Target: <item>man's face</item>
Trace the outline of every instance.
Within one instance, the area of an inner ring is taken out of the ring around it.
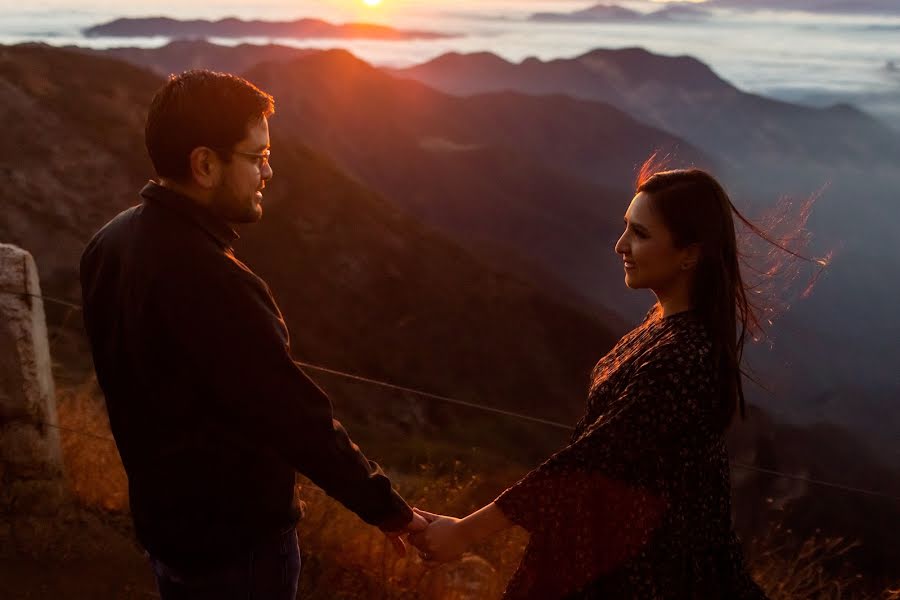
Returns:
[[[268,152],[270,144],[268,123],[265,117],[258,122],[250,126],[246,137],[234,146],[230,162],[224,164],[222,177],[214,192],[211,204],[212,211],[228,222],[236,224],[251,223],[259,221],[262,215],[262,190],[274,174],[267,159],[251,156]]]

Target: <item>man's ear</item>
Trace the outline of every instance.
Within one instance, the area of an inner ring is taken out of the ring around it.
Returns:
[[[194,149],[190,155],[190,163],[192,178],[196,184],[205,189],[211,189],[217,186],[220,182],[222,170],[222,161],[216,152],[209,148],[200,146]]]
[[[699,262],[702,254],[702,249],[700,243],[692,243],[684,249],[685,254],[681,262],[681,266],[682,270],[691,270],[695,268]]]

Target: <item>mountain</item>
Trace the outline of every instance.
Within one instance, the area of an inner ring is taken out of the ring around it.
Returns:
[[[753,388],[753,398],[785,418],[806,421],[814,417],[843,423],[882,441],[881,450],[896,452],[896,416],[873,425],[870,415],[879,414],[898,390],[893,365],[900,361],[900,354],[890,341],[900,335],[900,322],[891,316],[894,300],[900,293],[900,281],[884,275],[900,269],[900,240],[893,231],[900,209],[888,191],[900,187],[900,136],[887,125],[848,105],[814,108],[777,101],[739,90],[694,58],[657,56],[641,49],[593,51],[572,59],[544,61],[532,58],[515,64],[489,54],[445,55],[422,65],[393,72],[465,98],[506,89],[547,97],[560,95],[607,102],[640,120],[674,133],[716,160],[714,171],[744,214],[764,221],[781,210],[775,206],[779,198],[806,199],[822,192],[808,223],[815,240],[810,252],[821,255],[834,251],[834,259],[810,296],[789,301],[793,308],[773,329],[775,344],[752,347],[749,354],[758,373],[764,373],[769,391]],[[858,389],[863,381],[867,391],[852,407],[842,389]],[[750,260],[764,260],[770,249],[758,244],[747,248]],[[790,220],[781,222],[781,236],[790,236]],[[839,402],[817,403],[823,397],[844,398]]]
[[[900,137],[866,114],[846,105],[817,109],[778,101],[742,91],[718,76],[706,65],[692,57],[656,55],[639,48],[618,50],[595,50],[574,58],[543,61],[532,57],[517,64],[482,53],[467,55],[449,53],[423,64],[393,72],[398,76],[412,78],[449,93],[465,95],[511,90],[532,94],[564,94],[579,98],[607,102],[640,120],[676,134],[707,152],[735,165],[749,160],[779,162],[789,159],[801,159],[824,167],[852,159],[860,163],[888,164],[900,156]]]
[[[261,62],[285,62],[319,50],[301,49],[274,44],[264,45],[241,44],[234,46],[225,46],[211,43],[205,40],[177,40],[157,48],[119,47],[97,50],[89,48],[71,47],[69,49],[113,58],[147,68],[162,76],[181,72],[195,68],[205,68],[223,72],[240,73]]]
[[[709,16],[708,11],[689,4],[677,4],[647,13],[636,11],[618,5],[598,4],[587,8],[570,12],[539,12],[530,16],[528,20],[540,22],[564,22],[579,23],[602,22],[630,22],[680,20],[705,18]]]
[[[689,3],[671,3],[663,8],[650,13],[646,18],[660,20],[695,20],[710,18],[711,13],[707,10],[696,5],[698,4],[687,2]]]
[[[603,323],[554,300],[551,293],[487,266],[475,256],[407,216],[383,196],[352,179],[278,123],[278,113],[273,120],[275,178],[267,189],[264,221],[246,229],[236,251],[269,281],[293,332],[293,348],[300,359],[450,395],[569,420],[581,411],[589,369],[615,338]],[[115,60],[41,46],[0,47],[0,118],[10,124],[0,146],[0,203],[0,239],[25,247],[35,254],[45,294],[78,301],[77,269],[80,252],[92,233],[122,209],[137,202],[136,192],[151,174],[142,141],[143,121],[148,100],[163,80],[152,73]],[[380,402],[358,410],[360,414],[410,415],[410,399],[368,389],[335,387],[338,406],[350,405],[360,395]],[[54,357],[70,370],[90,367],[83,341],[74,336],[70,345],[54,345]],[[473,431],[484,421],[478,412],[458,416]],[[56,330],[66,316],[48,305],[51,323]]]
[[[311,52],[285,61],[293,53],[268,46],[245,47],[242,61],[258,57],[262,65],[243,73],[276,95],[281,128],[333,158],[340,167],[430,224],[446,232],[498,266],[544,282],[550,291],[567,282],[561,297],[571,301],[575,289],[598,309],[623,314],[642,314],[650,300],[607,281],[621,281],[621,264],[612,249],[619,232],[622,213],[630,198],[635,170],[655,149],[673,153],[685,164],[713,165],[713,161],[683,140],[641,123],[607,104],[574,99],[560,95],[542,98],[515,93],[498,93],[463,99],[437,92],[416,82],[400,81],[343,51]],[[148,64],[165,60],[168,68],[194,66],[220,67],[237,53],[214,51],[202,42],[118,55]]]
[[[624,286],[605,283],[621,279],[621,264],[612,249],[620,229],[621,216],[630,199],[634,169],[658,147],[674,151],[686,163],[710,163],[701,153],[673,136],[644,125],[608,105],[556,96],[541,99],[508,92],[460,100],[411,81],[399,81],[343,51],[329,51],[300,58],[290,63],[263,64],[245,74],[282,99],[279,107],[282,129],[326,152],[344,169],[426,221],[475,249],[486,243],[527,259],[593,300],[602,299],[599,306],[622,314],[624,302],[646,307],[649,299],[628,293]],[[518,265],[503,261],[502,268],[514,268]]]
[[[616,5],[598,4],[585,9],[575,11],[566,13],[550,12],[541,12],[533,14],[529,20],[536,21],[573,22],[608,21],[627,21],[640,19],[643,15],[639,12]]]
[[[706,0],[705,5],[754,10],[762,9],[771,10],[784,10],[844,14],[848,13],[869,14],[900,14],[900,5],[894,0]]]
[[[141,18],[121,18],[84,29],[83,34],[88,37],[149,37],[160,36],[172,38],[186,37],[191,38],[216,37],[226,38],[259,37],[304,39],[317,38],[398,40],[418,40],[439,39],[453,36],[436,32],[400,30],[385,26],[365,23],[333,24],[322,20],[309,18],[286,21],[243,20],[236,18],[227,18],[215,21],[205,20],[180,20],[164,17],[145,17]]]
[[[144,108],[160,81],[158,77],[138,68],[126,68],[118,61],[102,57],[87,57],[38,45],[0,47],[0,118],[5,128],[0,155],[0,239],[21,245],[35,255],[45,292],[74,300],[79,296],[76,271],[80,253],[93,231],[134,199],[135,186],[146,179],[151,167],[139,133],[144,128]],[[80,93],[73,98],[72,89],[79,89]]]

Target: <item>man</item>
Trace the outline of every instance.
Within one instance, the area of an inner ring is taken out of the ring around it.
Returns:
[[[234,256],[231,245],[237,237],[233,225],[257,222],[262,217],[262,191],[271,177],[268,118],[274,111],[273,98],[239,77],[206,71],[192,71],[170,78],[153,99],[145,127],[146,146],[158,176],[141,190],[142,204],[121,213],[99,231],[87,246],[80,264],[84,317],[100,385],[105,395],[111,427],[129,479],[130,505],[138,538],[148,552],[162,598],[295,598],[300,562],[295,526],[300,514],[294,495],[295,471],[303,473],[370,524],[380,527],[399,550],[404,550],[401,534],[423,528],[425,523],[394,490],[377,464],[368,460],[333,417],[329,399],[292,361],[286,326],[266,284]]]

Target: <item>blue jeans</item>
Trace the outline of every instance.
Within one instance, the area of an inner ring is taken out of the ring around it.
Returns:
[[[154,571],[161,600],[296,600],[301,563],[296,530],[292,529],[273,539],[261,543],[229,564],[201,574],[192,574],[176,571],[150,556],[150,562]]]

